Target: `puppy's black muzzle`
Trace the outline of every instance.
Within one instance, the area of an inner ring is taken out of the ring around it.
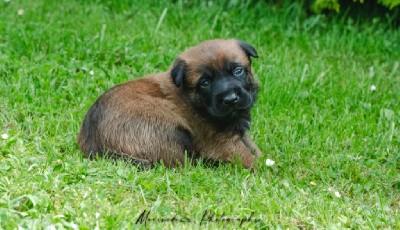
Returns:
[[[250,94],[245,91],[245,89],[239,85],[235,84],[231,84],[230,86],[225,88],[222,92],[218,92],[217,96],[216,105],[222,114],[226,114],[226,115],[236,110],[241,110],[248,109],[252,106],[253,101]]]
[[[232,92],[230,93],[229,93],[223,97],[223,104],[227,106],[233,106],[239,102],[239,97],[236,92]]]
[[[220,78],[214,81],[211,89],[208,95],[208,101],[204,100],[207,110],[208,114],[212,117],[219,120],[222,119],[226,119],[230,120],[239,118],[243,116],[247,116],[249,110],[254,103],[253,93],[247,90],[246,91],[245,82],[242,80],[234,79],[233,77],[229,76]]]

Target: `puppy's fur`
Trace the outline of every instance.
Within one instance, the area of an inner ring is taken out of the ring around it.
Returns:
[[[96,154],[128,159],[147,166],[162,161],[166,166],[173,167],[184,164],[185,152],[192,158],[201,157],[208,160],[230,162],[240,159],[244,167],[252,169],[254,165],[254,155],[259,156],[261,152],[249,136],[248,132],[250,125],[250,110],[256,100],[258,87],[251,71],[251,57],[257,57],[257,53],[253,47],[239,40],[209,40],[187,50],[176,59],[172,67],[167,72],[151,75],[115,86],[101,96],[92,106],[85,117],[78,138],[78,142],[86,157],[93,158]]]

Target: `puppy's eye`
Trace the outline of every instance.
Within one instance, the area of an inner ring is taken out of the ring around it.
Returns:
[[[200,81],[200,86],[204,88],[208,87],[210,84],[209,80],[205,78]]]
[[[240,76],[243,75],[244,71],[244,68],[242,67],[237,67],[233,70],[233,74],[236,76]]]

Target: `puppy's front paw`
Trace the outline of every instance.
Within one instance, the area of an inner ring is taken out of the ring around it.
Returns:
[[[256,149],[252,149],[252,151],[251,151],[253,155],[257,157],[261,157],[263,154],[259,148],[254,148]]]

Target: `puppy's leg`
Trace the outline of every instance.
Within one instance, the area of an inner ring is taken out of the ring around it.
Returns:
[[[243,167],[249,169],[253,171],[254,165],[254,157],[249,148],[245,144],[242,140],[241,135],[229,136],[218,135],[217,137],[213,138],[213,140],[208,142],[208,146],[203,146],[201,151],[204,156],[209,159],[217,161],[233,162],[238,159],[241,160]]]
[[[120,158],[147,166],[161,161],[168,167],[173,167],[184,164],[186,151],[190,154],[193,148],[191,138],[191,133],[185,119],[183,119],[177,111],[176,105],[160,97],[143,96],[132,94],[133,90],[121,88],[117,91],[103,97],[96,102],[89,111],[85,118],[78,141],[86,156],[106,156],[114,158]],[[125,100],[130,93],[129,100]]]
[[[239,158],[244,168],[249,169],[253,171],[254,167],[254,157],[250,150],[242,141],[239,141],[235,143],[230,143],[229,145],[221,146],[222,147],[221,152],[221,159],[228,162],[233,162],[237,159]]]
[[[256,144],[255,144],[250,135],[247,131],[243,136],[242,138],[244,143],[251,151],[256,157],[258,157],[262,156],[262,152],[261,151]]]
[[[189,158],[196,158],[193,148],[192,138],[190,132],[186,129],[179,125],[174,129],[170,129],[174,131],[169,134],[168,133],[169,137],[165,139],[166,143],[162,148],[165,148],[164,153],[160,158],[163,161],[164,165],[171,168],[172,167],[183,166],[185,163],[185,152]],[[159,133],[164,136],[161,138],[165,138],[165,134]]]
[[[136,119],[136,122],[131,126],[126,124],[125,129],[119,129],[119,133],[118,138],[108,138],[107,146],[111,146],[111,150],[109,155],[139,164],[146,168],[158,162],[162,162],[165,166],[170,168],[184,165],[185,161],[185,150],[189,155],[193,152],[192,141],[189,132],[183,128],[170,123],[152,122],[146,123],[138,121],[141,119]]]

